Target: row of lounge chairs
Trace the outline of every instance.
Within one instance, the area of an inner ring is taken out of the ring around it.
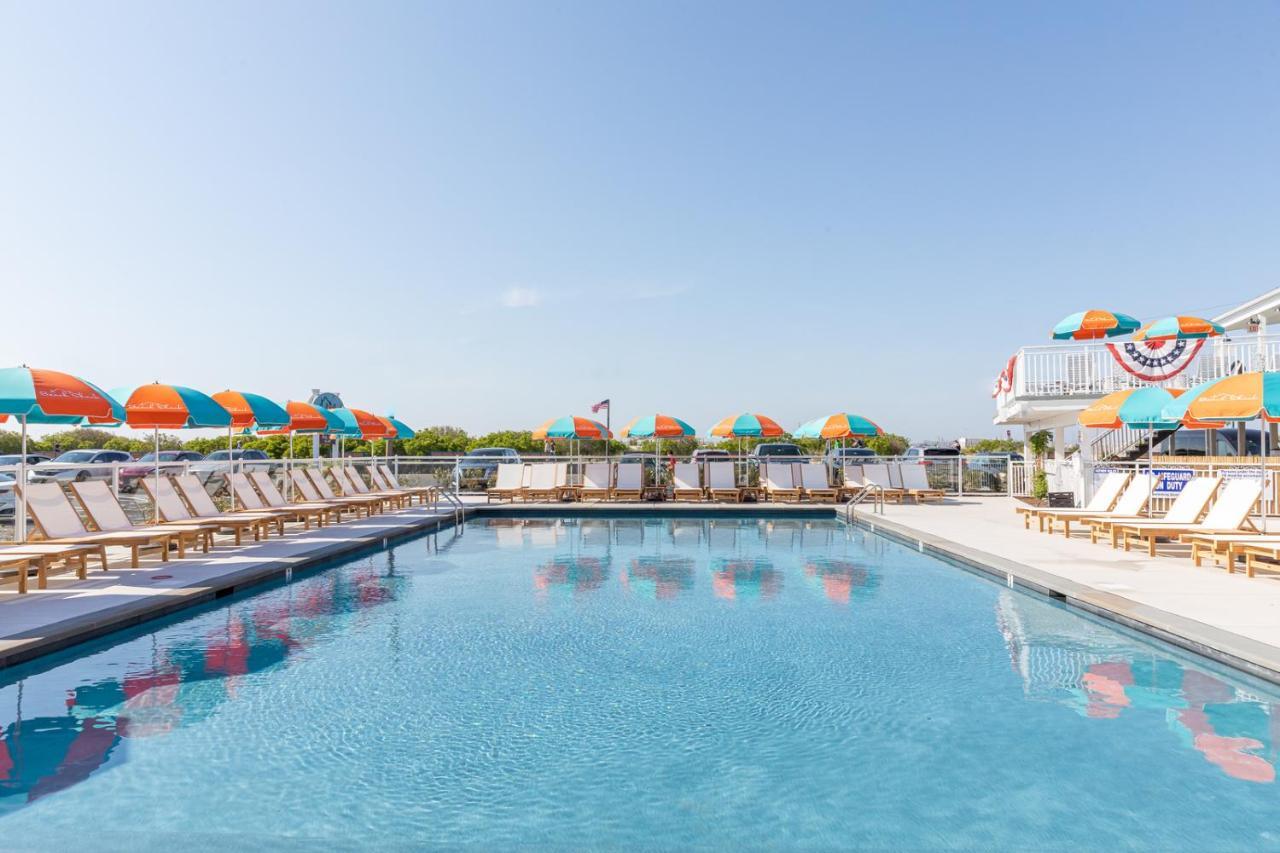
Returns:
[[[1201,566],[1205,557],[1223,561],[1228,571],[1235,572],[1238,560],[1244,558],[1247,575],[1253,577],[1262,560],[1280,564],[1280,535],[1260,534],[1251,516],[1264,496],[1261,481],[1253,478],[1225,480],[1217,476],[1194,477],[1187,482],[1165,512],[1158,517],[1147,511],[1160,475],[1112,473],[1105,478],[1086,507],[1077,509],[1017,507],[1027,529],[1035,519],[1041,532],[1052,535],[1059,527],[1064,536],[1070,536],[1072,525],[1088,528],[1092,543],[1106,536],[1113,548],[1122,546],[1127,552],[1134,544],[1145,543],[1149,555],[1156,556],[1159,541],[1177,542],[1189,546],[1189,554],[1196,566]]]
[[[434,488],[402,488],[387,466],[368,466],[370,485],[353,468],[337,467],[326,469],[333,485],[319,469],[293,469],[288,473],[301,502],[288,502],[265,471],[233,473],[230,483],[243,510],[229,514],[219,509],[198,479],[189,474],[140,481],[156,506],[161,522],[154,524],[135,524],[105,481],[74,482],[70,487],[81,512],[59,483],[29,483],[14,486],[22,493],[39,540],[0,549],[0,569],[16,571],[19,593],[27,593],[30,572],[36,572],[38,588],[46,588],[48,571],[59,564],[86,579],[89,559],[96,559],[104,571],[108,569],[107,546],[129,548],[131,566],[137,568],[142,551],[155,550],[166,563],[172,548],[184,559],[188,548],[197,547],[206,554],[214,545],[214,534],[229,533],[238,546],[248,532],[256,541],[274,532],[284,535],[286,522],[301,522],[305,529],[343,520],[344,514],[365,515],[435,500]]]
[[[742,501],[749,490],[775,501],[834,501],[847,499],[868,492],[879,492],[888,500],[941,500],[945,495],[943,490],[930,487],[922,465],[849,465],[843,469],[843,484],[830,484],[826,466],[819,462],[768,462],[761,466],[759,491],[738,485],[734,462],[710,461],[703,467],[694,462],[677,462],[672,469],[670,489],[674,501]],[[641,500],[649,490],[666,492],[666,487],[644,485],[643,463],[588,463],[583,466],[582,483],[570,483],[568,463],[498,464],[495,486],[487,490],[487,500],[559,501],[564,500]]]

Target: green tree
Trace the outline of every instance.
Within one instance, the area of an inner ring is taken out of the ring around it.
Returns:
[[[872,437],[864,440],[865,445],[878,454],[884,456],[900,456],[910,447],[910,442],[906,437],[889,433],[885,433],[879,436]]]
[[[19,432],[7,430],[0,430],[0,453],[11,454],[21,452],[21,435]]]
[[[969,454],[1021,452],[1022,443],[1013,439],[982,439],[965,447],[963,453]]]

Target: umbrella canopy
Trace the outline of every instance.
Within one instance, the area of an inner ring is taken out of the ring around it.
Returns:
[[[1090,428],[1113,429],[1125,427],[1162,430],[1176,429],[1183,424],[1184,417],[1167,418],[1164,413],[1182,392],[1176,389],[1172,390],[1153,386],[1119,391],[1106,395],[1084,410],[1078,416],[1079,425]]]
[[[36,369],[23,366],[0,369],[0,420],[12,415],[27,423],[60,424],[76,424],[88,419],[95,423],[118,423],[125,419],[125,411],[117,400],[91,383],[68,374],[50,370]]]
[[[381,418],[367,411],[351,408],[338,408],[329,412],[341,422],[341,427],[334,433],[340,436],[368,439],[384,438],[393,433],[393,428]]]
[[[1133,337],[1134,341],[1153,340],[1200,339],[1224,335],[1224,328],[1220,325],[1201,318],[1189,316],[1169,316],[1150,322],[1138,330]]]
[[[1128,334],[1138,330],[1141,324],[1131,316],[1097,309],[1072,314],[1060,321],[1052,330],[1052,338],[1056,340],[1091,340]]]
[[[667,438],[692,436],[696,434],[696,430],[686,422],[677,418],[661,414],[637,417],[619,433],[624,437],[632,437],[643,438],[650,437]]]
[[[1195,387],[1167,406],[1163,414],[1167,417],[1176,415],[1204,422],[1244,421],[1260,418],[1273,422],[1280,421],[1280,372],[1254,372],[1230,376]]]
[[[838,439],[856,437],[871,437],[883,434],[883,430],[871,420],[856,414],[840,413],[816,419],[803,424],[792,433],[794,437],[805,438]]]
[[[296,401],[287,401],[284,408],[289,422],[276,429],[257,429],[264,434],[276,434],[288,432],[299,433],[337,433],[343,429],[343,422],[328,410],[309,403]]]
[[[743,413],[722,419],[709,430],[709,435],[717,437],[778,437],[786,434],[782,427],[772,419],[760,414],[750,413]]]
[[[598,440],[612,437],[612,433],[605,425],[588,418],[573,416],[566,416],[547,421],[532,432],[531,436],[534,440],[561,439]]]
[[[385,419],[390,425],[394,432],[390,437],[395,440],[401,440],[413,438],[417,432],[403,422],[388,414]]]
[[[285,408],[263,396],[246,392],[225,390],[212,395],[212,399],[225,408],[231,415],[233,428],[246,430],[252,427],[264,429],[277,429],[287,427],[291,419]]]
[[[115,389],[110,393],[124,404],[125,421],[130,427],[158,429],[206,428],[228,427],[232,422],[232,416],[226,409],[211,397],[199,391],[186,387],[158,383]]]

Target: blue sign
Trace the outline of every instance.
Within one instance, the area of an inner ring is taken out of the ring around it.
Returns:
[[[1160,479],[1153,491],[1153,495],[1162,496],[1178,495],[1187,483],[1194,477],[1194,471],[1190,469],[1156,469],[1155,473],[1159,475]]]

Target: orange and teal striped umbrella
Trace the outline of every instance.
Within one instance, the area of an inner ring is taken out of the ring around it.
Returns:
[[[1191,316],[1169,316],[1146,324],[1133,335],[1134,341],[1156,340],[1200,339],[1224,335],[1224,327],[1211,321]]]
[[[212,397],[189,387],[155,383],[130,388],[114,389],[110,394],[123,404],[125,411],[125,422],[129,427],[154,429],[217,428],[231,426],[232,415]]]
[[[334,432],[337,435],[348,438],[376,439],[388,437],[395,434],[395,428],[378,416],[367,411],[351,408],[338,408],[330,411],[341,423],[342,427]]]
[[[290,416],[285,408],[263,396],[252,393],[228,390],[212,394],[212,398],[231,414],[232,421],[231,426],[236,429],[247,430],[254,427],[270,430],[285,427],[290,423]]]
[[[802,425],[791,434],[796,438],[805,438],[838,439],[860,437],[873,437],[883,434],[883,430],[875,423],[859,414],[839,413],[816,419]]]
[[[637,417],[623,429],[620,434],[624,437],[646,438],[650,437],[663,438],[671,438],[686,437],[695,435],[696,431],[692,426],[680,419],[671,416],[660,414]]]
[[[1245,421],[1260,418],[1270,422],[1280,422],[1280,372],[1251,372],[1229,376],[1203,384],[1187,391],[1165,408],[1164,413],[1167,417],[1186,417],[1205,422]]]
[[[279,429],[258,429],[261,434],[304,433],[339,433],[343,428],[343,422],[328,410],[307,402],[295,401],[287,401],[284,408],[289,418],[288,423]]]
[[[109,424],[123,421],[125,416],[124,408],[110,395],[88,382],[66,373],[23,366],[0,369],[0,422],[12,414],[23,423],[62,424],[76,424],[87,420],[93,423]]]
[[[566,416],[547,421],[531,433],[531,437],[535,440],[561,439],[598,440],[612,437],[611,431],[601,423],[584,417]]]
[[[1060,321],[1052,330],[1052,338],[1056,340],[1091,340],[1128,334],[1138,330],[1141,324],[1133,316],[1095,309],[1072,314]]]
[[[709,435],[717,437],[776,437],[786,435],[785,430],[774,420],[763,415],[751,413],[743,413],[725,418],[716,424],[709,430]]]

